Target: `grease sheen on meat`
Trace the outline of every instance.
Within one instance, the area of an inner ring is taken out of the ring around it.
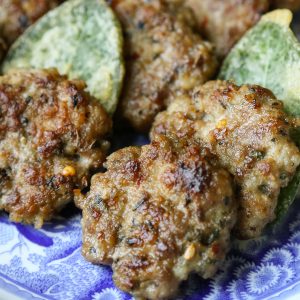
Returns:
[[[213,276],[228,250],[230,233],[235,221],[236,207],[233,196],[232,181],[228,172],[214,164],[214,157],[196,143],[174,140],[164,137],[159,137],[149,145],[141,147],[131,147],[120,150],[109,156],[106,163],[107,172],[93,176],[90,192],[86,198],[78,198],[76,204],[83,209],[83,248],[82,252],[85,258],[94,263],[105,264],[112,264],[114,281],[118,287],[141,299],[165,299],[175,294],[181,281],[187,279],[189,272],[196,272],[204,278]]]
[[[85,84],[81,81],[68,81],[65,76],[60,76],[55,70],[39,71],[17,70],[0,77],[0,208],[10,213],[11,220],[18,222],[34,223],[36,227],[40,227],[44,221],[49,219],[67,203],[73,199],[73,189],[80,189],[86,186],[91,170],[99,168],[104,160],[109,143],[104,139],[111,129],[111,120],[99,103],[84,92]]]
[[[268,90],[258,86],[250,85],[238,86],[228,82],[218,81],[212,81],[196,89],[192,97],[180,97],[169,106],[167,111],[160,113],[155,120],[152,131],[152,138],[159,134],[175,134],[180,138],[186,138],[200,140],[218,157],[222,165],[235,176],[235,180],[239,187],[238,198],[240,205],[236,230],[239,236],[243,238],[249,238],[259,236],[265,225],[274,219],[274,211],[276,207],[280,188],[286,186],[294,174],[296,169],[300,162],[300,152],[288,135],[293,126],[293,121],[283,111],[282,103]]]
[[[125,39],[125,57],[127,69],[127,76],[125,80],[123,93],[120,101],[119,114],[133,126],[137,131],[145,131],[149,130],[156,114],[167,106],[176,94],[188,91],[196,85],[203,83],[212,77],[216,68],[216,62],[212,47],[209,43],[202,40],[200,36],[191,30],[190,21],[186,20],[185,14],[176,14],[159,0],[146,1],[134,0],[117,0],[112,2],[112,6],[120,20],[123,27]]]
[[[59,4],[60,0],[0,0],[0,31],[2,34],[4,39],[8,45],[11,45],[17,38],[20,35],[24,32],[24,30],[32,24],[43,15],[47,12],[55,7]]]

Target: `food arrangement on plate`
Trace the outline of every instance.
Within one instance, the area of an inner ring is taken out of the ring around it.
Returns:
[[[138,299],[169,299],[176,296],[181,283],[193,272],[205,279],[214,277],[231,247],[233,238],[247,240],[259,237],[267,227],[279,223],[296,197],[300,180],[299,130],[300,126],[300,44],[290,28],[292,13],[288,8],[296,11],[300,6],[300,1],[176,0],[111,0],[28,1],[0,0],[0,54],[2,75],[0,79],[0,209],[8,213],[11,221],[31,224],[38,229],[47,221],[51,221],[70,202],[82,210],[82,256],[93,264],[112,266],[114,285]],[[147,145],[110,150],[112,139],[126,134],[127,131],[149,135],[150,141]]]

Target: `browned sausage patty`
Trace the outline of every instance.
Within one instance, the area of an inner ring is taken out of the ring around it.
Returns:
[[[0,31],[6,43],[10,45],[15,41],[17,37],[23,33],[25,29],[35,22],[39,18],[43,15],[48,11],[53,8],[59,4],[60,0],[0,0]]]
[[[0,208],[10,213],[10,218],[14,221],[19,222],[34,223],[36,227],[40,227],[44,220],[50,219],[56,212],[73,199],[73,190],[85,187],[91,170],[99,168],[105,158],[105,154],[109,144],[105,139],[111,128],[111,120],[99,103],[84,92],[85,84],[81,81],[69,81],[54,70],[42,71],[30,71],[16,71],[0,77]]]
[[[145,131],[149,130],[156,114],[163,109],[171,102],[175,95],[188,91],[195,86],[208,80],[214,74],[216,67],[216,61],[210,44],[202,40],[200,36],[193,32],[189,24],[182,15],[173,14],[160,0],[145,1],[135,0],[117,0],[112,2],[112,6],[122,24],[125,37],[125,55],[127,70],[122,97],[120,101],[119,114],[133,126],[137,131]]]
[[[220,58],[223,58],[237,41],[242,37],[245,32],[255,24],[260,18],[261,14],[267,11],[270,0],[183,0],[187,6],[191,8],[195,14],[199,30],[204,36],[216,46],[217,53]],[[167,0],[171,2],[175,0]]]
[[[93,175],[90,193],[86,198],[78,199],[77,203],[83,210],[82,226],[83,230],[83,254],[90,262],[102,264],[112,264],[114,281],[117,286],[139,298],[154,299],[164,299],[174,295],[181,281],[187,279],[189,272],[196,272],[204,278],[213,276],[228,250],[230,233],[235,221],[236,207],[233,197],[232,183],[230,175],[215,164],[215,159],[208,151],[192,141],[174,140],[164,137],[159,137],[149,145],[141,147],[131,147],[120,150],[109,156],[106,163],[107,173]]]
[[[204,143],[219,159],[222,166],[235,176],[235,180],[239,188],[238,197],[240,206],[236,231],[241,238],[249,238],[258,236],[267,223],[274,219],[274,211],[276,207],[280,188],[285,187],[293,176],[300,161],[300,152],[288,135],[293,126],[292,122],[283,111],[282,103],[268,90],[258,86],[248,85],[238,86],[228,82],[218,81],[212,81],[196,89],[192,97],[180,97],[169,106],[167,111],[160,113],[157,117],[152,130],[152,138],[159,134],[174,134],[181,138],[195,139]]]

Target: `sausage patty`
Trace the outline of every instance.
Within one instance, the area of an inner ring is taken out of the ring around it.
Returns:
[[[196,17],[199,31],[210,41],[216,46],[216,50],[219,57],[223,58],[248,29],[255,25],[260,18],[261,14],[268,10],[270,0],[182,0],[186,5],[192,9]],[[175,0],[167,0],[171,2]]]
[[[260,235],[265,225],[274,219],[274,211],[276,207],[280,188],[285,187],[293,176],[300,161],[300,152],[289,136],[290,131],[293,127],[293,121],[283,112],[283,104],[268,90],[258,86],[250,85],[237,86],[229,82],[217,81],[212,81],[196,89],[191,97],[180,97],[169,106],[167,111],[160,113],[155,120],[152,131],[152,138],[158,134],[176,135],[180,138],[201,141],[219,158],[221,165],[234,175],[238,188],[239,210],[236,231],[239,237],[250,238]]]
[[[83,231],[83,256],[93,263],[112,264],[114,281],[117,286],[138,298],[155,299],[165,299],[175,294],[181,281],[187,279],[189,272],[195,272],[205,278],[213,276],[223,259],[229,247],[230,232],[236,219],[236,207],[233,195],[232,181],[228,172],[218,166],[208,150],[191,141],[172,139],[162,136],[152,141],[150,145],[122,149],[109,156],[105,165],[108,171],[93,176],[90,192],[86,198],[78,198],[76,202],[83,211],[82,225]]]
[[[61,0],[0,0],[0,31],[2,34],[4,39],[8,46],[12,44],[17,38],[20,35],[24,32],[24,30],[32,24],[39,18],[51,9],[57,6]]]
[[[81,81],[69,81],[54,70],[42,71],[25,71],[12,72],[0,78],[0,208],[10,213],[11,220],[18,222],[34,223],[36,227],[40,227],[44,220],[50,219],[56,212],[73,199],[73,190],[86,187],[91,170],[99,168],[105,158],[105,154],[109,144],[105,139],[111,128],[111,120],[99,103],[84,92],[85,84]]]
[[[182,14],[176,14],[159,0],[146,1],[134,0],[117,0],[112,2],[112,7],[119,18],[123,27],[125,39],[125,55],[127,75],[125,79],[123,93],[120,101],[119,114],[138,131],[145,131],[149,130],[156,114],[165,108],[172,100],[176,94],[188,91],[196,85],[205,82],[213,76],[216,68],[216,62],[213,52],[212,46],[191,30],[190,24]]]

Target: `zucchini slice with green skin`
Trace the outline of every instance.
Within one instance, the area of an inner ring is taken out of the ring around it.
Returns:
[[[284,9],[271,12],[263,16],[260,22],[246,33],[229,54],[224,62],[219,75],[220,79],[232,80],[238,84],[257,84],[269,89],[275,94],[277,98],[283,101],[286,112],[296,117],[300,117],[300,44],[290,28],[290,24],[292,20],[292,14],[289,10]],[[287,187],[281,189],[276,210],[277,222],[284,215],[296,197],[299,188],[300,180],[300,168],[298,168],[294,177]],[[299,148],[300,142],[300,132],[297,128],[293,133],[292,137]]]
[[[51,11],[43,17],[26,31],[13,45],[7,55],[2,67],[2,72],[6,72],[14,68],[57,68],[61,74],[66,74],[71,79],[83,79],[87,84],[87,90],[96,98],[100,101],[109,114],[113,114],[116,108],[123,81],[124,73],[124,66],[122,49],[123,45],[122,31],[118,20],[108,5],[102,0],[69,0],[57,8]]]
[[[238,84],[257,84],[269,89],[275,94],[277,98],[283,100],[285,110],[290,114],[300,116],[300,45],[294,34],[289,27],[292,20],[292,14],[289,10],[283,9],[273,11],[263,16],[260,22],[246,33],[243,37],[232,50],[226,58],[222,66],[219,78],[222,79],[232,80]]]

